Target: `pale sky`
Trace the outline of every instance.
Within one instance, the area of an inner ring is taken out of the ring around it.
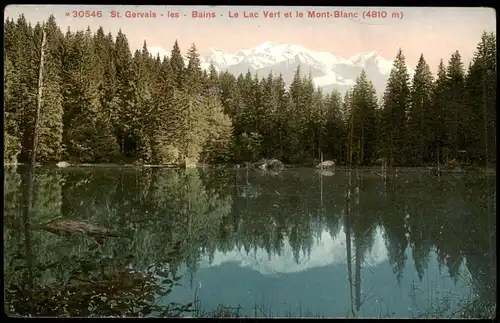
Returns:
[[[434,73],[441,57],[447,62],[450,56],[455,50],[459,50],[467,67],[484,30],[496,32],[496,18],[494,8],[466,8],[354,7],[287,7],[199,6],[138,6],[42,5],[10,5],[5,8],[5,17],[17,19],[20,14],[24,14],[27,20],[31,22],[46,20],[50,14],[54,15],[59,26],[65,32],[68,26],[73,30],[85,29],[89,26],[94,32],[100,26],[114,35],[121,28],[128,38],[132,50],[141,48],[145,39],[149,47],[159,47],[169,51],[177,38],[182,51],[186,51],[193,42],[203,56],[211,47],[233,53],[240,49],[251,48],[267,41],[289,44],[297,44],[316,51],[326,51],[345,58],[364,52],[374,51],[388,59],[393,59],[399,47],[403,49],[409,67],[414,68],[422,52]],[[387,18],[307,18],[308,9],[323,13],[339,11],[356,13],[360,16],[368,10],[387,13]],[[75,18],[65,16],[73,10],[103,11],[103,18]],[[157,18],[125,18],[126,11],[156,13]],[[215,12],[216,18],[192,18],[192,11]],[[267,10],[280,13],[280,18],[265,18],[263,12]],[[243,18],[243,11],[260,13],[258,18]],[[111,18],[112,10],[120,12],[121,18]],[[229,18],[230,11],[240,13],[238,18]],[[295,17],[295,11],[303,12],[304,18]],[[179,13],[179,18],[168,18],[169,14]],[[292,12],[293,17],[285,18],[285,12]]]

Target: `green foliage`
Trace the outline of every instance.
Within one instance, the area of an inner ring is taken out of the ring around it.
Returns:
[[[263,158],[277,158],[286,163],[309,164],[322,158],[337,160],[337,164],[352,164],[369,165],[382,158],[392,165],[420,166],[455,160],[462,164],[486,165],[496,161],[496,39],[494,34],[484,33],[466,74],[458,51],[452,54],[447,66],[441,63],[435,82],[422,54],[414,76],[410,82],[402,49],[398,51],[382,102],[377,102],[377,96],[364,71],[342,100],[339,93],[324,93],[315,87],[310,75],[304,75],[299,66],[288,89],[281,75],[256,76],[248,72],[235,77],[227,72],[218,73],[213,65],[203,71],[196,45],[192,44],[184,57],[178,42],[174,43],[169,57],[152,57],[145,42],[143,48],[132,53],[126,35],[120,30],[114,39],[101,28],[94,31],[67,31],[64,37],[52,15],[44,25],[47,40],[44,50],[43,91],[39,126],[38,161],[45,162],[69,159],[75,162],[132,162],[162,164],[181,164],[187,160],[208,162],[247,161]],[[38,87],[38,70],[40,64],[42,25],[30,26],[23,15],[16,20],[8,19],[4,22],[5,43],[4,90],[6,160],[16,158],[26,162],[30,154]]]
[[[357,164],[372,164],[375,157],[376,157],[375,150],[377,138],[376,119],[377,100],[375,90],[372,83],[368,80],[364,70],[361,75],[357,80],[351,94],[348,98],[350,101],[347,106],[346,115],[348,122],[348,149],[350,162],[357,161]]]
[[[466,77],[466,100],[469,123],[474,126],[467,128],[469,134],[466,140],[470,157],[474,163],[487,166],[490,163],[496,162],[496,91],[497,87],[496,72],[496,34],[483,32],[475,54]]]
[[[401,49],[400,49],[395,59],[393,68],[391,71],[384,95],[384,99],[382,111],[382,121],[381,119],[383,148],[386,152],[386,156],[382,156],[388,160],[389,165],[399,165],[404,164],[405,160],[404,155],[400,153],[405,149],[406,126],[407,122],[406,117],[408,107],[410,100],[409,75],[406,67],[405,58]]]
[[[63,97],[61,91],[61,77],[62,63],[60,54],[63,48],[63,35],[56,23],[54,16],[50,16],[45,26],[46,38],[46,46],[44,50],[43,88],[42,93],[37,151],[37,158],[40,162],[55,161],[59,161],[62,156],[63,126]],[[35,27],[35,43],[41,44],[41,28]],[[39,56],[34,65],[38,66]]]
[[[434,92],[433,77],[431,73],[430,68],[426,62],[423,55],[421,55],[415,71],[412,83],[411,92],[411,99],[408,117],[408,144],[406,152],[408,157],[407,162],[412,165],[421,165],[432,161],[438,147],[436,143],[438,134],[435,131],[437,125],[432,123],[439,117],[438,111],[433,108]]]

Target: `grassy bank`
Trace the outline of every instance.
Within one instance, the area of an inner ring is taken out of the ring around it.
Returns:
[[[455,309],[450,308],[450,299],[446,297],[439,299],[435,299],[431,307],[422,312],[417,315],[413,315],[403,318],[421,319],[491,319],[496,317],[496,303],[483,301],[478,298],[467,300],[459,300],[459,306]],[[270,307],[265,304],[255,304],[251,307],[255,312],[251,315],[246,315],[242,314],[243,308],[239,305],[226,305],[220,304],[214,309],[209,311],[201,309],[199,299],[192,312],[185,317],[206,318],[266,318],[283,317],[290,318],[294,317],[303,318],[327,318],[328,316],[318,313],[314,313],[307,309],[300,308],[296,311],[288,310],[281,315],[276,314]],[[386,311],[380,311],[376,318],[398,318]],[[346,314],[344,318],[370,318],[368,317]]]

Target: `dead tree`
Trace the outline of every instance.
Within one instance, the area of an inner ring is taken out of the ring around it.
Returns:
[[[37,105],[35,113],[33,133],[32,140],[32,148],[30,156],[30,167],[34,167],[36,160],[36,151],[38,142],[39,122],[42,102],[43,80],[44,53],[44,49],[46,40],[46,36],[44,24],[42,26],[42,41],[40,51],[40,56],[39,75],[38,79],[37,100]]]

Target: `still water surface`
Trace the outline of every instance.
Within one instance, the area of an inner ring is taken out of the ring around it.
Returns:
[[[38,169],[31,192],[23,170],[6,171],[4,197],[4,271],[8,314],[46,316],[158,315],[170,304],[167,312],[188,316],[199,316],[216,310],[252,316],[398,317],[480,317],[496,305],[496,176],[476,174],[432,176],[415,172],[391,174],[385,179],[369,171],[349,174],[345,171],[319,173],[308,169],[290,169],[274,176],[257,171],[233,170],[96,169]],[[56,234],[44,230],[44,226],[62,220],[80,221],[120,232],[120,236],[95,239],[86,234]],[[173,309],[172,302],[184,305],[190,303],[195,312],[187,312],[179,305]]]

